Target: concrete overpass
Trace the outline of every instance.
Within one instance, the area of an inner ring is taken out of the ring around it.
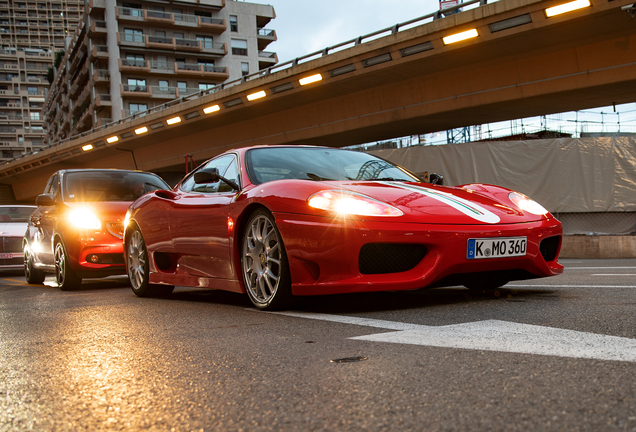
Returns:
[[[591,6],[549,18],[545,10],[568,0],[502,0],[433,21],[433,14],[278,66],[269,73],[251,75],[241,82],[168,104],[143,115],[52,146],[37,153],[9,162],[0,169],[0,183],[12,185],[17,201],[30,201],[42,190],[49,175],[59,168],[82,167],[134,168],[133,155],[139,169],[162,173],[174,171],[184,172],[184,155],[189,152],[199,162],[230,148],[262,144],[307,143],[339,146],[511,119],[636,101],[636,21],[633,17],[633,0],[592,0]],[[469,30],[476,31],[477,36],[458,43],[445,43],[443,38]],[[298,81],[320,73],[322,80],[305,85]],[[264,97],[250,101],[259,91]],[[81,148],[89,144],[94,148],[86,151]]]

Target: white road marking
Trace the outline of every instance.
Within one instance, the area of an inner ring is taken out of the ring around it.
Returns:
[[[574,358],[636,362],[636,339],[613,336],[495,320],[491,320],[444,326],[429,326],[363,318],[324,314],[297,312],[271,312],[279,315],[379,328],[396,331],[373,334],[350,338],[356,340],[464,349],[481,350]]]
[[[636,274],[622,274],[619,273],[615,274],[592,274],[592,276],[636,276]]]
[[[599,269],[603,270],[618,269],[636,269],[636,267],[632,266],[620,267],[621,266],[615,267],[570,267],[566,266],[565,269],[568,270],[590,270]]]
[[[533,285],[529,284],[525,285],[521,284],[507,284],[502,287],[503,289],[510,288],[616,288],[635,289],[636,286],[622,285],[567,285],[553,284]]]

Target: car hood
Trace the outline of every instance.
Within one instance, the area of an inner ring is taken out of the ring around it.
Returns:
[[[132,202],[126,201],[106,201],[102,202],[66,202],[67,206],[72,209],[85,208],[90,209],[96,216],[105,221],[117,222],[118,221],[123,221],[128,208]]]
[[[7,237],[23,237],[27,229],[27,222],[0,222],[0,236]]]
[[[535,215],[523,212],[519,209],[507,198],[509,190],[502,188],[498,188],[501,193],[497,194],[490,193],[486,190],[482,191],[417,183],[382,181],[369,181],[367,182],[339,182],[339,187],[365,195],[393,205],[401,210],[408,221],[438,224],[478,224],[517,223],[534,221],[545,219],[545,215]]]

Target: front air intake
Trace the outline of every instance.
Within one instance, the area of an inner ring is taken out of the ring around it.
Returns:
[[[363,246],[360,251],[359,258],[359,270],[361,274],[378,274],[397,273],[407,271],[412,269],[423,259],[427,252],[427,246],[416,244],[371,243]]]
[[[556,259],[560,244],[561,238],[560,236],[556,236],[548,238],[541,241],[540,246],[540,251],[543,257],[546,262],[552,261]]]

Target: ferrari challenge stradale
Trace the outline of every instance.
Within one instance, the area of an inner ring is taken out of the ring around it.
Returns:
[[[427,183],[408,171],[387,161],[361,152],[310,146],[263,146],[229,151],[206,162],[184,178],[173,190],[158,190],[145,195],[132,204],[126,215],[124,241],[126,267],[133,291],[139,296],[168,295],[175,285],[226,290],[247,294],[257,308],[267,310],[289,307],[295,296],[378,291],[412,290],[427,287],[462,285],[471,289],[494,289],[510,281],[550,276],[562,273],[564,267],[557,262],[562,240],[562,224],[538,203],[521,194],[502,187],[482,184],[473,184],[450,187]]]

